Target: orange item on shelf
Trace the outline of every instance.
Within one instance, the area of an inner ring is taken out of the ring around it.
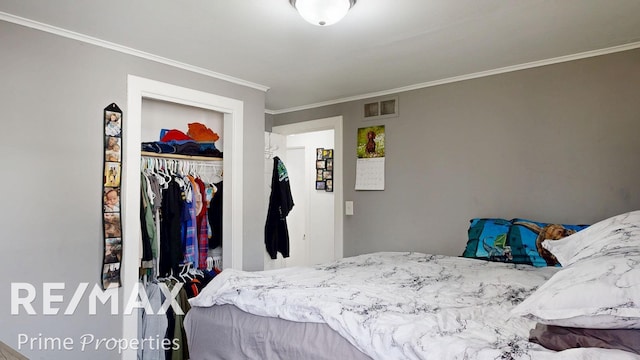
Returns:
[[[189,129],[187,134],[196,141],[201,142],[214,142],[219,139],[219,135],[204,125],[196,122],[197,123],[189,123],[188,126]]]

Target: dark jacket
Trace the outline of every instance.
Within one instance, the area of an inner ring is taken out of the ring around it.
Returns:
[[[286,217],[292,209],[294,205],[291,193],[289,180],[287,171],[283,162],[276,155],[274,162],[271,185],[271,191],[265,227],[265,243],[267,251],[272,259],[277,259],[277,252],[281,253],[284,258],[289,257],[289,238]]]

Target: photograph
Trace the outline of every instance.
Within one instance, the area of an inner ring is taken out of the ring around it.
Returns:
[[[104,203],[104,213],[111,212],[120,212],[120,193],[118,188],[108,187],[104,189],[103,205]]]
[[[326,159],[333,158],[333,149],[324,149],[323,152],[323,159]]]
[[[324,172],[323,170],[323,179],[326,180],[328,179],[332,179],[332,171],[325,170]]]
[[[357,158],[364,158],[385,157],[385,125],[373,126],[358,129],[357,138]]]
[[[333,170],[333,159],[327,159],[326,162],[326,169],[329,170]]]
[[[105,179],[104,180],[104,187],[118,187],[120,184],[120,174],[121,164],[116,162],[106,162],[104,172]]]
[[[316,181],[320,181],[324,180],[323,175],[323,169],[317,169]]]
[[[316,151],[316,160],[323,160],[323,153],[324,149],[322,148],[317,148]]]
[[[333,192],[333,185],[332,180],[327,180],[326,183],[325,191],[329,192]]]
[[[104,263],[106,264],[120,262],[122,254],[122,247],[121,238],[113,238],[105,240],[105,250]]]
[[[103,217],[104,221],[104,226],[105,238],[116,238],[121,237],[121,228],[120,213],[105,213]]]
[[[323,181],[316,181],[316,190],[325,190],[325,182]]]
[[[105,134],[108,136],[112,136],[121,137],[121,114],[116,112],[105,111]]]
[[[316,169],[325,169],[326,167],[326,161],[324,160],[319,160],[317,161],[316,162]]]
[[[103,288],[106,289],[114,287],[119,287],[120,281],[120,263],[103,264],[103,272],[102,276],[103,284]]]
[[[114,137],[110,136],[106,136],[105,143],[105,160],[111,162],[121,162],[121,138]]]

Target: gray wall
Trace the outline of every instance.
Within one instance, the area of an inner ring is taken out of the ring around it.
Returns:
[[[42,282],[66,282],[66,291],[53,293],[65,295],[65,302],[53,305],[65,309],[79,282],[99,283],[102,262],[101,201],[103,144],[102,109],[112,102],[118,103],[127,118],[127,73],[237,99],[244,101],[244,230],[244,263],[246,269],[263,269],[263,222],[254,219],[265,219],[263,201],[263,175],[264,92],[218,80],[72,40],[0,21],[0,107],[1,111],[0,150],[2,200],[0,222],[3,249],[0,262],[0,340],[15,348],[20,333],[35,337],[71,337],[77,342],[82,334],[89,333],[101,338],[122,337],[121,317],[108,314],[109,307],[101,307],[98,315],[89,316],[86,294],[74,316],[10,316],[10,282],[27,282],[35,285],[38,295],[34,304],[37,312],[42,314]],[[88,351],[81,353],[77,344],[72,352],[49,352],[21,351],[31,359],[111,359],[120,358],[113,351]],[[125,239],[124,246],[137,246],[134,239]]]
[[[274,115],[273,126],[339,115],[344,115],[345,200],[354,200],[355,215],[344,218],[344,256],[376,251],[411,250],[460,256],[465,245],[469,220],[474,217],[523,217],[541,221],[573,223],[590,223],[615,214],[640,208],[640,100],[640,49],[586,59],[399,93],[399,117],[377,121],[363,121],[363,100],[308,110]],[[358,127],[386,124],[386,191],[354,191],[356,132]]]

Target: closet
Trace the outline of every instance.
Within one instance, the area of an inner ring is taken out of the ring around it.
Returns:
[[[170,346],[142,348],[138,353],[139,358],[177,359],[189,358],[182,321],[189,308],[188,299],[196,295],[224,266],[222,257],[223,223],[222,219],[223,175],[223,153],[217,148],[222,146],[223,122],[223,115],[214,111],[155,100],[143,100],[142,113],[140,172],[140,239],[139,280],[153,306],[165,303],[163,286],[177,293],[176,300],[184,313],[171,308],[164,314],[147,313],[144,309],[140,309],[138,321],[138,339],[165,339]]]
[[[223,240],[222,267],[226,268],[243,269],[243,192],[244,134],[243,125],[245,121],[243,100],[219,95],[132,75],[127,75],[127,121],[123,121],[123,171],[126,175],[122,177],[123,239],[122,276],[123,280],[122,295],[125,299],[136,298],[139,289],[140,281],[139,269],[142,250],[137,245],[141,236],[140,219],[140,166],[141,158],[139,150],[142,142],[156,140],[161,128],[174,128],[183,129],[189,122],[196,121],[206,125],[220,135],[221,139],[216,144],[220,150],[224,149],[224,180],[227,184],[224,191],[223,212]],[[122,337],[128,339],[142,338],[147,332],[142,328],[144,323],[136,312],[122,314]],[[131,347],[122,351],[122,360],[138,360],[139,355],[135,348]],[[150,106],[163,107],[158,113],[166,116],[156,117],[150,114]],[[205,118],[197,118],[193,111],[206,113]],[[185,110],[191,114],[185,116],[183,111],[177,109]]]

